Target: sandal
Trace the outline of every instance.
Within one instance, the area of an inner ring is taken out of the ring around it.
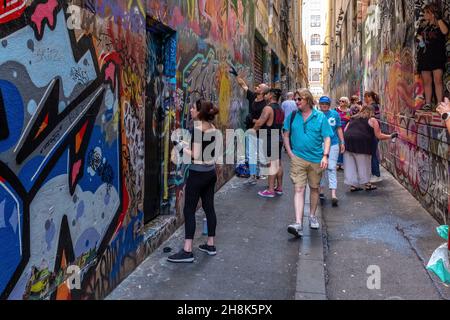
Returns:
[[[378,189],[377,188],[377,186],[369,183],[370,184],[366,184],[365,189],[366,191],[370,191]]]
[[[359,187],[351,186],[350,190],[351,192],[362,191],[363,189]]]

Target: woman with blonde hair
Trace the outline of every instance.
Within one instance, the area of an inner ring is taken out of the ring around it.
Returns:
[[[344,156],[345,179],[344,183],[351,186],[350,192],[364,190],[359,186],[364,186],[366,191],[374,190],[378,187],[370,183],[371,173],[371,161],[373,146],[376,137],[379,140],[384,140],[393,139],[399,135],[395,132],[389,135],[382,133],[378,121],[376,120],[374,110],[371,106],[365,105],[358,114],[352,117],[347,126],[344,132],[344,137],[346,149]]]

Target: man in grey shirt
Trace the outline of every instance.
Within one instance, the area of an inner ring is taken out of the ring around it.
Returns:
[[[285,117],[285,120],[293,111],[297,110],[297,106],[296,103],[293,98],[294,98],[294,93],[292,92],[288,92],[286,95],[286,100],[282,103],[281,107],[284,113]]]

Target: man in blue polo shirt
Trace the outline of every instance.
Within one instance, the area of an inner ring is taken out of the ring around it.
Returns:
[[[304,207],[306,185],[309,184],[311,190],[310,199],[310,211],[309,224],[311,229],[318,229],[320,226],[316,215],[316,211],[319,199],[319,189],[323,171],[327,168],[331,142],[333,132],[324,114],[320,111],[314,109],[315,101],[310,91],[305,88],[296,92],[295,96],[295,100],[297,104],[298,110],[287,117],[284,124],[284,141],[287,152],[291,160],[291,169],[290,176],[295,186],[295,193],[294,202],[296,222],[288,227],[288,232],[299,237],[303,235],[303,228],[302,223]]]

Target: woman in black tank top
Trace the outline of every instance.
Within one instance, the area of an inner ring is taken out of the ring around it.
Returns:
[[[344,131],[344,137],[346,149],[344,156],[344,164],[345,184],[350,185],[352,191],[357,191],[362,190],[361,185],[364,185],[366,190],[375,190],[377,186],[370,184],[371,170],[371,161],[372,149],[375,137],[379,140],[387,140],[399,136],[395,132],[389,135],[382,133],[379,125],[373,110],[370,106],[364,106],[359,113],[351,118]]]
[[[183,263],[189,263],[194,261],[194,256],[192,252],[193,241],[196,225],[195,214],[199,200],[202,199],[202,207],[206,215],[208,231],[208,238],[206,243],[199,246],[199,250],[211,255],[216,255],[216,249],[214,245],[214,240],[217,221],[214,206],[214,201],[215,185],[217,181],[215,166],[214,151],[211,158],[205,155],[205,149],[211,144],[215,144],[214,138],[209,141],[204,141],[205,134],[210,130],[215,130],[213,123],[218,110],[211,102],[200,100],[190,110],[192,118],[195,122],[194,126],[191,147],[183,149],[193,160],[190,166],[185,188],[185,201],[183,213],[185,218],[185,236],[184,247],[177,253],[168,257],[168,262]]]

